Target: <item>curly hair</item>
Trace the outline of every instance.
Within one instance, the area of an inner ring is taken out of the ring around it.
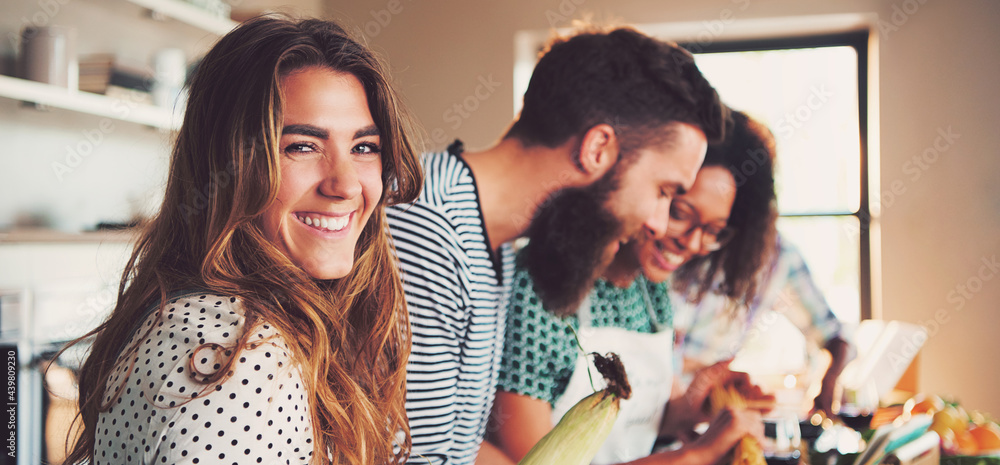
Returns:
[[[194,75],[184,119],[172,153],[165,195],[159,211],[144,227],[120,281],[116,305],[109,319],[88,335],[94,337],[91,351],[81,370],[79,400],[83,430],[66,463],[94,458],[96,422],[117,398],[103,403],[108,378],[117,361],[139,347],[120,348],[120,341],[129,339],[145,309],[158,305],[161,314],[168,295],[181,290],[203,289],[241,298],[248,329],[265,322],[274,326],[285,340],[305,380],[318,460],[355,464],[403,462],[411,445],[405,411],[405,367],[409,352],[410,336],[403,291],[386,227],[385,205],[412,201],[418,194],[423,177],[410,139],[411,123],[388,79],[386,68],[373,54],[334,23],[317,20],[296,21],[277,17],[261,17],[248,21],[225,36],[210,50]],[[360,80],[381,139],[383,196],[356,243],[354,268],[343,278],[326,281],[314,279],[292,263],[262,232],[262,214],[276,199],[281,179],[279,147],[283,109],[280,80],[290,73],[312,65],[350,74]],[[204,383],[221,383],[251,334],[249,329],[237,344],[227,364]],[[396,439],[399,430],[406,439]]]
[[[702,167],[717,166],[726,168],[735,178],[736,192],[727,225],[736,229],[736,236],[724,247],[707,255],[695,257],[675,271],[672,277],[674,288],[696,303],[710,290],[729,297],[738,306],[744,306],[753,301],[756,294],[759,272],[774,252],[777,212],[774,177],[775,141],[772,133],[767,127],[741,112],[734,111],[729,114],[725,139],[721,142],[710,144]],[[720,287],[712,289],[717,282]]]

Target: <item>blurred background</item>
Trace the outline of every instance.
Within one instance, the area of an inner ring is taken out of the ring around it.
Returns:
[[[1000,260],[1000,156],[1000,94],[995,89],[1000,70],[1000,3],[993,0],[703,0],[512,0],[500,2],[445,0],[384,0],[343,2],[324,0],[5,0],[0,6],[0,268],[0,336],[19,351],[23,366],[37,361],[48,344],[68,339],[95,325],[114,300],[114,289],[129,248],[129,232],[115,232],[155,210],[165,181],[172,131],[180,123],[185,73],[214,42],[241,19],[272,11],[337,20],[388,60],[396,84],[423,129],[423,148],[438,151],[458,136],[472,150],[493,144],[513,119],[538,52],[554,29],[567,28],[580,19],[630,25],[686,46],[727,103],[769,124],[778,142],[780,230],[801,249],[838,317],[854,323],[871,318],[911,322],[927,329],[909,345],[920,353],[901,381],[910,389],[951,397],[977,409],[1000,415],[1000,368],[990,358],[1000,352]],[[40,415],[44,396],[35,395],[21,409]],[[791,325],[778,321],[772,335]]]

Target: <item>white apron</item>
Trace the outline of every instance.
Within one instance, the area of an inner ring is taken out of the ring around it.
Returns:
[[[605,443],[593,460],[592,464],[603,465],[630,461],[649,455],[657,437],[664,408],[670,396],[673,371],[672,349],[674,341],[672,329],[662,327],[656,318],[644,279],[641,286],[647,310],[655,332],[651,334],[632,331],[619,328],[591,328],[590,298],[585,299],[577,313],[579,320],[579,335],[581,344],[587,353],[597,352],[605,356],[609,351],[618,354],[624,365],[632,390],[631,399],[621,401],[619,415],[612,430]],[[580,355],[577,359],[576,366],[564,393],[555,402],[552,413],[553,426],[576,403],[594,392],[590,381],[591,377],[597,390],[605,386],[603,378],[593,366],[592,358]],[[588,368],[592,376],[588,377]]]

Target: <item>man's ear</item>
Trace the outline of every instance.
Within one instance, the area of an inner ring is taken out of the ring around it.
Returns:
[[[614,129],[609,124],[600,124],[590,128],[582,137],[578,154],[578,159],[574,161],[578,167],[588,179],[596,180],[603,176],[618,161],[619,153],[619,146]]]

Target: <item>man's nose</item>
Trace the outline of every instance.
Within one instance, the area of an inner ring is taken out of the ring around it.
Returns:
[[[666,233],[669,222],[670,201],[668,200],[657,207],[652,216],[647,219],[645,226],[654,238],[658,238],[663,237]]]

